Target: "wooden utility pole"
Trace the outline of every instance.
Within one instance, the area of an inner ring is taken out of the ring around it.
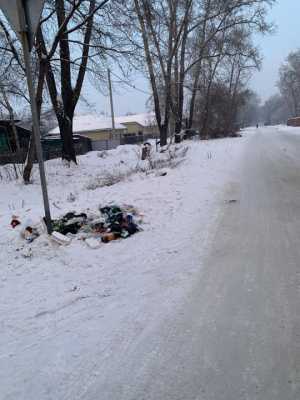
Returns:
[[[115,120],[114,113],[113,98],[112,91],[111,76],[111,72],[109,68],[108,71],[108,79],[109,89],[110,101],[111,113],[112,127],[112,131],[111,138],[113,139],[115,136]]]

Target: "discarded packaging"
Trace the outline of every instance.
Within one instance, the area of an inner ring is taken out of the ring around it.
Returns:
[[[12,219],[11,224],[12,228],[14,228],[22,223],[17,219],[18,218],[13,216]]]
[[[92,238],[87,238],[85,241],[85,242],[88,246],[89,247],[92,249],[96,249],[100,247],[101,246],[101,242],[95,238],[91,237]]]
[[[71,243],[72,239],[64,235],[59,232],[55,231],[54,230],[50,236],[52,239],[54,241],[59,244],[64,245],[69,245]]]
[[[39,235],[37,228],[32,228],[31,226],[27,226],[22,233],[23,236],[26,241],[30,243],[34,241]]]

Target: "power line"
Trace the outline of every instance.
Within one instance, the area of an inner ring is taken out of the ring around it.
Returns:
[[[120,77],[116,74],[112,72],[111,71],[111,75],[115,76],[120,82],[130,87],[135,90],[147,95],[152,96],[152,93],[146,91],[137,87],[134,85],[129,83]],[[182,84],[184,83],[179,81],[174,83],[180,84],[184,86],[184,88],[191,90],[195,89],[196,90],[202,90],[202,87],[190,86],[186,85],[188,84]],[[115,83],[117,83],[116,81]]]
[[[109,68],[108,70],[108,80],[109,86],[110,104],[111,110],[112,128],[112,137],[114,140],[115,132],[115,120],[114,115],[113,98],[112,90],[111,79],[111,72]]]
[[[121,78],[116,74],[112,72],[111,73],[112,75],[116,77],[116,78],[120,80],[119,81],[135,90],[147,95],[152,96],[152,93],[146,91],[137,87],[134,85],[129,83],[123,79]]]

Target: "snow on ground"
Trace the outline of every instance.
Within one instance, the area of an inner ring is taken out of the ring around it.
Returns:
[[[276,125],[275,128],[277,131],[293,134],[300,135],[300,127],[293,127],[285,125]],[[274,129],[274,128],[273,126],[272,128]]]
[[[138,162],[138,146],[122,146],[107,153],[106,157],[99,157],[96,151],[79,158],[79,166],[66,167],[57,159],[46,163],[51,209],[55,218],[69,211],[97,211],[99,207],[110,203],[134,205],[144,216],[143,231],[127,239],[103,245],[97,250],[90,249],[82,242],[74,240],[69,247],[61,247],[52,243],[43,235],[30,245],[25,243],[10,226],[11,214],[19,215],[19,219],[36,221],[43,215],[38,175],[35,170],[33,185],[25,186],[20,182],[0,181],[0,251],[1,255],[0,290],[1,295],[0,312],[1,333],[0,338],[0,400],[35,399],[85,399],[84,393],[94,382],[105,381],[105,377],[114,372],[114,365],[122,363],[123,357],[129,357],[136,341],[152,326],[159,323],[164,315],[173,311],[200,274],[204,251],[213,235],[216,220],[224,205],[224,193],[233,181],[248,136],[242,138],[195,142],[189,142],[185,161],[176,168],[167,170],[166,176],[133,172]],[[109,187],[97,187],[103,176],[121,170],[122,181]],[[32,246],[32,258],[24,258],[22,254],[26,246]]]
[[[262,126],[259,126],[258,130],[256,127],[250,127],[246,129],[247,133],[248,134],[252,133],[256,133],[263,129],[265,133],[266,132],[270,131],[272,134],[275,131],[283,133],[286,133],[300,135],[300,127],[293,127],[282,124],[278,125],[274,125]]]

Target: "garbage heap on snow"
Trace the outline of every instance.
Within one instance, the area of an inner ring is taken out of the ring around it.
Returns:
[[[127,205],[122,207],[115,205],[109,205],[104,207],[100,207],[98,213],[81,213],[69,212],[58,219],[52,221],[53,232],[50,237],[56,242],[60,244],[69,244],[74,239],[83,240],[89,247],[94,248],[99,247],[101,243],[107,243],[114,240],[127,238],[140,231],[141,216],[133,206]],[[30,243],[43,233],[39,226],[30,226],[27,224],[23,225],[16,217],[12,218],[11,225],[14,229],[20,228],[21,235],[26,241]]]
[[[72,212],[67,213],[61,218],[53,221],[53,230],[63,235],[71,237],[77,236],[82,239],[87,239],[91,238],[100,239],[105,243],[122,238],[124,239],[136,233],[140,230],[135,220],[138,214],[134,207],[130,206],[126,206],[122,208],[115,205],[102,207],[100,209],[100,215],[87,215],[86,213],[76,214]]]

